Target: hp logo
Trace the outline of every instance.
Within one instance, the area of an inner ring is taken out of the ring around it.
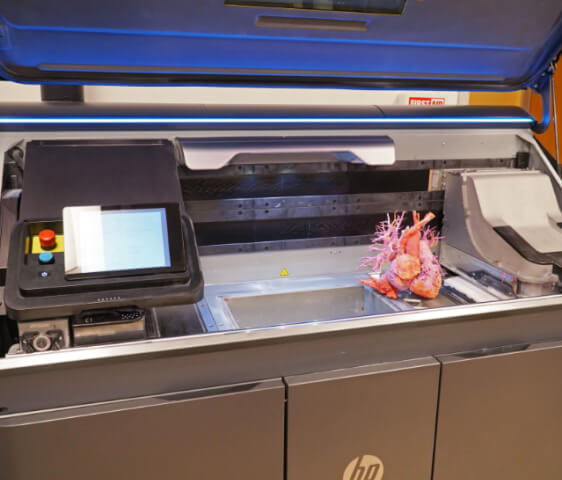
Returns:
[[[343,480],[382,480],[384,469],[383,463],[378,457],[371,455],[364,455],[357,457],[350,462],[344,471]]]

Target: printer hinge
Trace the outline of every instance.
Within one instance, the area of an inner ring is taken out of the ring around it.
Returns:
[[[536,134],[544,133],[549,127],[551,120],[551,101],[553,93],[552,90],[552,85],[554,73],[556,69],[556,65],[562,52],[562,50],[553,60],[549,65],[547,69],[541,73],[536,82],[531,86],[532,90],[539,94],[542,98],[543,112],[541,122],[536,122],[532,129]]]

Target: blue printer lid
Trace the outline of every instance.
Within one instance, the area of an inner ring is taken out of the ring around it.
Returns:
[[[562,48],[562,2],[557,0],[90,0],[16,0],[0,4],[0,75],[8,79],[34,83],[174,84],[205,84],[275,86],[319,86],[365,88],[481,89],[512,90],[534,85]]]

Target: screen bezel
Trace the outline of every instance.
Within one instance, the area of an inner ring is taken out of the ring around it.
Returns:
[[[170,259],[170,266],[133,269],[88,272],[86,273],[74,273],[68,274],[65,271],[65,280],[98,279],[121,277],[129,277],[143,275],[173,273],[180,273],[186,271],[186,265],[183,230],[179,204],[175,203],[161,203],[159,204],[140,204],[132,205],[100,206],[102,211],[134,210],[161,209],[165,209],[169,253]]]

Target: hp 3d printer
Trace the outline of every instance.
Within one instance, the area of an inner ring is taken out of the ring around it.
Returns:
[[[307,107],[230,105],[96,104],[62,100],[0,105],[0,150],[3,155],[0,212],[0,276],[3,295],[0,323],[0,478],[8,480],[51,479],[175,479],[370,480],[561,479],[562,475],[562,186],[558,164],[532,136],[550,125],[552,77],[562,45],[562,6],[559,0],[175,0],[109,1],[20,0],[0,3],[0,74],[4,79],[43,86],[45,92],[68,92],[82,84],[394,89],[487,90],[505,91],[530,88],[542,95],[544,114],[539,120],[517,107],[430,106]],[[376,225],[401,211],[432,212],[432,229],[441,239],[433,252],[443,274],[438,296],[425,298],[404,292],[393,299],[361,283],[370,274],[357,268],[368,252]]]

